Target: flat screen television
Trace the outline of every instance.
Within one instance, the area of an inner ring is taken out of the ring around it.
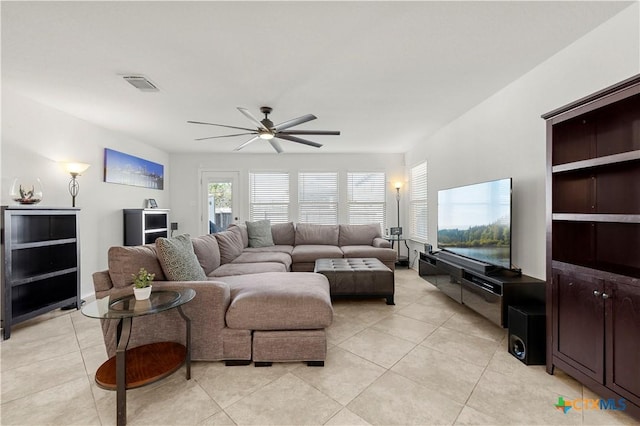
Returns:
[[[511,269],[511,246],[512,178],[506,178],[498,180],[480,183],[438,191],[438,223],[437,242],[438,248],[469,258],[508,269]]]

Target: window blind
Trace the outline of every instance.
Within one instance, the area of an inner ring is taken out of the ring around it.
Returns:
[[[285,172],[258,172],[256,173],[250,173],[250,220],[254,221],[267,219],[274,223],[285,223],[289,221],[289,204],[290,200],[289,191],[289,174]]]
[[[412,239],[422,242],[428,242],[427,223],[427,216],[428,212],[427,203],[427,163],[424,162],[410,169],[410,187],[409,206],[410,214],[409,233]]]
[[[299,207],[298,222],[303,223],[328,224],[338,224],[338,173],[332,172],[300,172],[298,178],[299,199],[298,200]]]
[[[347,174],[348,196],[348,224],[363,224],[376,223],[380,224],[381,232],[386,226],[386,177],[384,172],[350,172]]]

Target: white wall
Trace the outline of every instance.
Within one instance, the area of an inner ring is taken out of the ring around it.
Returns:
[[[248,175],[250,171],[288,171],[293,180],[299,171],[339,171],[344,178],[347,171],[384,171],[388,181],[404,180],[404,159],[402,154],[323,154],[315,153],[307,155],[296,154],[171,154],[171,169],[175,171],[171,181],[171,221],[179,223],[179,233],[186,233],[199,236],[203,231],[201,226],[202,198],[199,177],[202,170],[221,172],[238,171],[240,176],[240,211],[238,215],[240,224],[249,219],[249,194]],[[389,182],[387,200],[387,222],[389,226],[396,223],[396,208],[395,191]],[[340,200],[346,200],[346,185],[341,185]],[[340,223],[346,223],[345,212],[340,212]],[[292,192],[291,197],[295,198],[296,194]],[[295,222],[295,216],[290,219]]]
[[[543,279],[545,275],[545,159],[546,152],[545,121],[539,117],[543,114],[640,72],[640,5],[636,3],[614,17],[451,123],[436,134],[406,153],[405,162],[410,167],[426,159],[428,166],[428,189],[429,211],[428,218],[429,240],[435,247],[437,228],[437,191],[441,189],[505,177],[513,177],[513,245],[512,262],[527,274]]]
[[[13,178],[23,176],[37,176],[42,180],[44,191],[42,206],[59,207],[71,207],[71,197],[68,191],[69,176],[57,162],[62,161],[77,161],[91,164],[90,168],[79,177],[80,191],[75,204],[82,209],[80,216],[81,271],[81,294],[84,299],[93,293],[92,273],[107,268],[107,250],[110,246],[123,244],[122,208],[141,208],[146,198],[155,198],[161,207],[167,207],[169,202],[169,190],[152,190],[103,182],[103,160],[105,146],[117,150],[165,165],[165,189],[169,185],[168,154],[150,146],[96,126],[22,96],[5,86],[2,93],[1,200],[2,205],[14,204],[8,197]]]

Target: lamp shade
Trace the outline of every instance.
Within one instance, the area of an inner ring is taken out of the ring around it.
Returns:
[[[67,172],[73,175],[74,174],[78,175],[82,173],[87,170],[90,166],[90,164],[74,162],[68,162],[63,164],[64,167]]]
[[[400,181],[396,182],[394,186],[395,188],[396,189],[400,189],[402,186],[402,182],[398,182]]]

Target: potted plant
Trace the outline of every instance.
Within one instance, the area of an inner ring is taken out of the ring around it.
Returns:
[[[151,293],[152,287],[152,282],[155,277],[155,274],[149,273],[145,268],[141,268],[137,274],[132,274],[133,280],[134,293],[136,300],[144,300],[148,299]]]

